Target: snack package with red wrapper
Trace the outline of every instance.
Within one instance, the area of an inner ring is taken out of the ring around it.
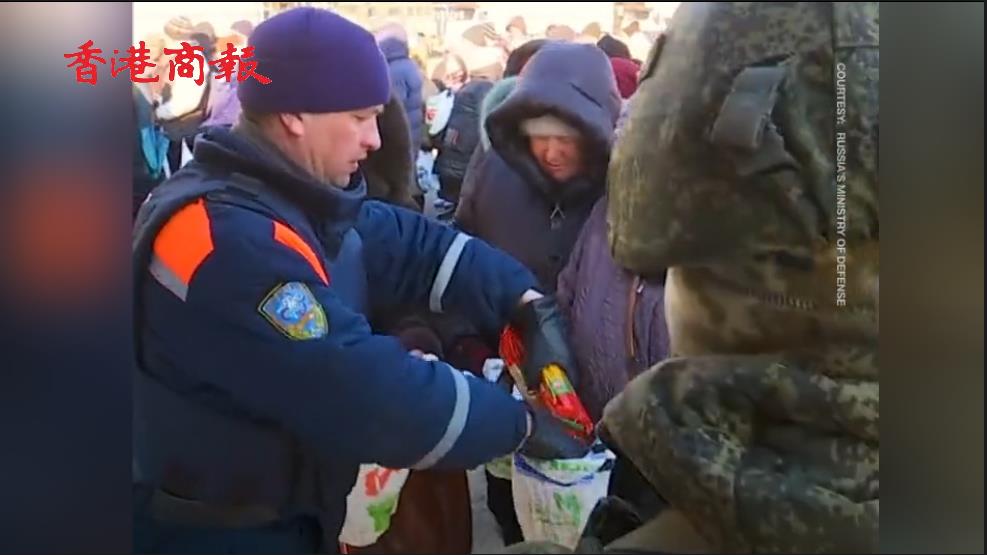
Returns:
[[[564,369],[552,363],[542,369],[542,380],[540,384],[526,384],[520,369],[521,363],[524,359],[524,347],[519,334],[510,326],[506,326],[502,332],[499,347],[499,353],[519,389],[529,402],[536,401],[530,392],[537,386],[538,395],[537,399],[556,417],[570,427],[573,436],[589,441],[593,438],[594,426],[588,414],[573,388]]]

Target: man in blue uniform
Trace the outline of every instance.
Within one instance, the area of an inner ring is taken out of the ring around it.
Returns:
[[[359,161],[380,144],[375,120],[390,92],[386,63],[369,33],[329,11],[302,7],[276,16],[258,26],[251,38],[259,73],[272,79],[267,86],[248,78],[238,89],[245,116],[237,127],[212,129],[197,140],[193,161],[150,195],[137,217],[134,246],[138,370],[135,380],[135,547],[138,552],[308,553],[334,550],[359,463],[375,463],[392,468],[469,468],[516,450],[541,459],[581,456],[587,449],[547,413],[518,402],[501,389],[444,364],[410,356],[394,338],[374,335],[363,314],[408,302],[466,314],[482,329],[495,331],[510,321],[521,328],[529,351],[523,367],[529,383],[537,383],[538,368],[552,360],[573,369],[555,303],[535,290],[535,279],[520,264],[483,243],[404,210],[364,200],[365,186],[357,171]]]

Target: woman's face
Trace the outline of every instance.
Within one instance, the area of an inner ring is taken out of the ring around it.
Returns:
[[[568,181],[583,172],[584,166],[582,142],[578,136],[535,135],[530,137],[530,149],[533,156],[541,168],[556,181],[561,183]]]
[[[445,86],[455,91],[462,87],[465,82],[467,77],[465,68],[454,58],[450,58],[446,65],[446,72],[442,79]]]

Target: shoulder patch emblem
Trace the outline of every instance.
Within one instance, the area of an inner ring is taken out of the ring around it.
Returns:
[[[297,340],[318,339],[328,334],[328,321],[323,308],[306,285],[298,282],[289,282],[276,287],[267,295],[258,308],[260,312],[272,325],[289,338]]]

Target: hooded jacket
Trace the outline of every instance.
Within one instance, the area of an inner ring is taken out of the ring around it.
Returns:
[[[423,80],[419,67],[410,58],[408,44],[398,38],[390,37],[382,40],[379,46],[387,61],[392,85],[392,92],[397,95],[404,107],[409,122],[409,135],[413,152],[416,152],[423,139],[424,101],[422,90]]]
[[[665,315],[663,279],[645,279],[619,266],[610,254],[607,238],[607,199],[605,195],[597,203],[583,227],[568,263],[559,276],[557,298],[570,326],[570,344],[582,375],[577,392],[594,422],[601,418],[605,404],[623,390],[628,382],[643,371],[669,356],[669,338]]]
[[[545,46],[534,55],[517,79],[515,88],[484,120],[484,130],[489,136],[491,150],[478,149],[467,169],[455,222],[461,229],[484,239],[511,254],[533,271],[543,289],[554,292],[557,278],[593,205],[603,192],[607,165],[614,128],[620,109],[620,102],[611,67],[605,55],[593,45],[552,44]],[[522,121],[550,113],[579,130],[583,140],[585,172],[566,183],[557,183],[543,172],[530,152],[528,138],[519,131]],[[503,91],[498,86],[487,97],[497,99]]]

